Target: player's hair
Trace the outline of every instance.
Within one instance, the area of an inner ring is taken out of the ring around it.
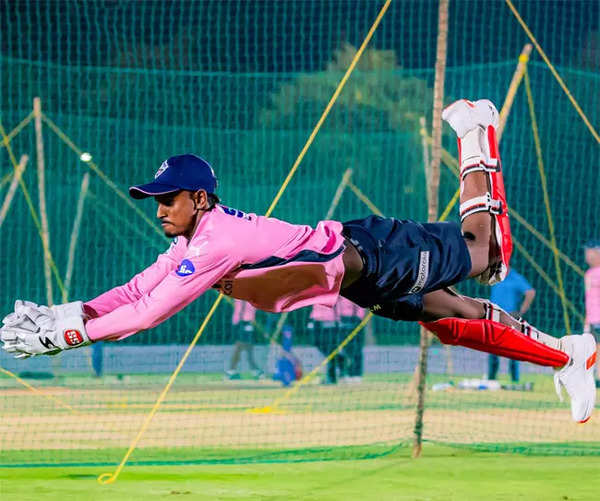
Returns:
[[[207,193],[208,208],[205,210],[209,211],[215,208],[215,207],[219,202],[220,204],[220,199],[216,194],[212,193]],[[189,191],[190,196],[194,193],[196,192],[193,191],[187,190],[185,191]]]
[[[220,204],[220,199],[216,194],[212,193],[207,193],[207,198],[209,205],[209,209],[207,210],[212,210],[219,202]]]

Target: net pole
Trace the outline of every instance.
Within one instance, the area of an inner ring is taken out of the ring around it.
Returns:
[[[433,109],[432,128],[433,143],[432,148],[432,158],[427,181],[428,199],[428,221],[433,222],[437,220],[439,201],[439,189],[441,154],[442,124],[441,117],[443,105],[448,31],[448,18],[449,0],[440,0],[438,12],[438,30],[435,72]],[[413,439],[412,457],[416,458],[421,455],[422,449],[423,420],[425,399],[428,350],[430,335],[422,326],[420,332],[420,338],[419,369],[417,381],[417,401]]]
[[[531,87],[528,72],[525,72],[525,86],[530,114],[531,125],[536,153],[538,169],[540,176],[540,183],[542,188],[544,204],[546,211],[547,222],[550,235],[551,249],[553,254],[560,296],[563,312],[563,317],[566,331],[569,336],[571,332],[568,310],[566,304],[566,296],[564,287],[562,271],[558,254],[555,228],[547,182],[547,178],[544,165],[541,143]]]
[[[21,176],[18,181],[24,196],[29,211],[40,238],[42,238],[42,234],[41,225],[32,201],[31,196],[23,178]],[[0,119],[0,136],[2,136],[2,140],[5,147],[6,147],[9,158],[14,170],[18,169],[18,164],[2,123],[1,117]],[[61,279],[49,249],[44,249],[47,256],[48,261],[50,265],[58,286],[61,291],[64,286]]]
[[[344,173],[331,202],[327,212],[325,216],[325,220],[329,220],[332,216],[339,203],[344,192],[351,178],[353,172],[351,168],[348,168]]]
[[[518,63],[509,86],[502,108],[499,115],[499,126],[497,132],[497,137],[498,143],[500,143],[505,127],[507,119],[511,111],[515,96],[524,76],[532,49],[532,44],[525,44],[518,59]]]
[[[76,210],[76,213],[70,238],[67,265],[65,277],[65,285],[62,296],[62,300],[66,303],[70,292],[74,263],[75,254],[81,226],[85,200],[89,186],[89,172],[86,172],[82,179]]]
[[[421,116],[419,121],[420,125],[420,130],[421,142],[423,157],[424,171],[426,183],[430,176],[431,162],[430,153],[430,149],[428,144],[426,140],[427,133],[426,124],[426,120],[425,116]],[[426,191],[427,198],[428,208],[429,206],[429,200],[430,194],[429,190]]]
[[[19,182],[26,168],[29,158],[27,155],[22,155],[16,170],[14,172],[13,177],[6,195],[1,208],[0,209],[0,229],[4,222],[11,205]]]
[[[38,196],[40,217],[42,244],[44,248],[44,271],[46,290],[46,297],[48,306],[53,305],[52,282],[50,264],[48,259],[50,246],[50,240],[45,191],[45,159],[42,128],[41,98],[35,97],[33,101],[33,108],[35,129],[37,161],[38,187]]]
[[[429,146],[426,140],[426,119],[423,115],[420,119],[420,129],[421,143],[423,152],[423,156],[425,175],[426,180],[430,178],[431,161],[430,156]],[[451,347],[448,345],[444,345],[444,350],[446,359],[447,373],[449,374],[453,374],[453,363]],[[416,381],[417,372],[417,368],[415,368],[415,373],[413,377],[413,381]],[[428,199],[428,206],[429,208],[430,193],[428,189],[427,193]],[[415,389],[413,384],[412,394]],[[443,215],[441,219],[447,217]],[[445,210],[443,214],[447,214]]]

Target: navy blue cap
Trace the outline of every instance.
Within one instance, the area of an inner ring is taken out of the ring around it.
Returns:
[[[183,190],[195,191],[203,189],[208,193],[214,193],[217,186],[217,179],[212,168],[208,162],[197,156],[192,154],[185,154],[170,157],[162,163],[156,174],[153,182],[145,184],[133,186],[129,188],[129,195],[135,199],[142,199],[147,197],[165,194]]]
[[[593,239],[591,240],[590,240],[584,244],[584,248],[589,249],[600,249],[600,239]]]

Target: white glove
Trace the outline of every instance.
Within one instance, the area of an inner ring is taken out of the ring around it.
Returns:
[[[14,354],[15,358],[24,358],[42,354],[53,355],[65,350],[87,345],[91,343],[84,326],[85,314],[83,310],[83,303],[79,301],[50,307],[38,306],[33,303],[16,301],[15,306],[15,312],[7,316],[3,321],[3,326],[0,330],[0,340],[4,343],[3,347],[6,351]]]
[[[14,312],[6,316],[2,321],[4,326],[14,327],[18,327],[33,331],[37,330],[36,326],[43,326],[54,317],[51,311],[47,306],[39,305],[29,301],[15,300]]]

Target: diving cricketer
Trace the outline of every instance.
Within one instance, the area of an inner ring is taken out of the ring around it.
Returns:
[[[596,354],[595,338],[589,334],[554,337],[539,330],[488,301],[459,295],[448,287],[472,276],[490,285],[504,279],[508,271],[512,245],[502,173],[495,131],[499,114],[490,100],[469,101],[462,99],[445,108],[443,117],[458,135],[460,166],[460,226],[454,222],[425,223],[372,216],[347,222],[321,221],[315,229],[222,206],[216,193],[217,181],[211,166],[201,158],[189,154],[170,157],[160,166],[152,182],[131,187],[128,192],[135,200],[153,196],[157,204],[157,216],[166,235],[175,239],[167,251],[159,256],[156,262],[126,283],[88,301],[48,307],[16,300],[15,311],[4,319],[0,335],[4,349],[20,358],[43,354],[51,354],[103,340],[120,340],[156,325],[178,312],[210,288],[266,311],[283,312],[317,304],[333,307],[340,295],[375,314],[395,320],[419,321],[445,344],[459,345],[509,358],[554,367],[557,393],[564,387],[570,397],[572,418],[579,423],[590,419],[596,396],[593,374]]]

